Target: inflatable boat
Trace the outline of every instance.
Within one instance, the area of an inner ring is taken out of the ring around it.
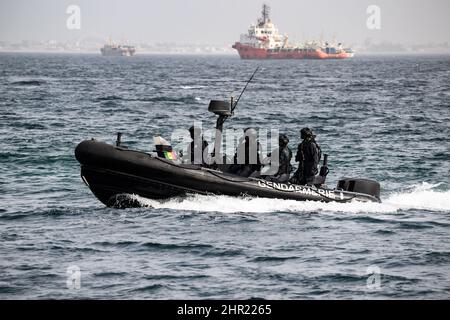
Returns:
[[[299,185],[287,183],[278,183],[259,178],[248,178],[238,176],[218,170],[208,168],[198,165],[176,163],[172,160],[145,152],[132,150],[118,146],[112,145],[92,139],[81,142],[75,149],[75,155],[81,166],[81,178],[98,199],[107,206],[114,207],[130,207],[139,206],[139,201],[128,195],[138,195],[142,197],[153,199],[166,199],[191,194],[241,196],[247,196],[279,199],[346,202],[356,201],[373,202],[380,202],[380,187],[378,182],[366,179],[340,179],[337,188],[332,189],[313,185]]]
[[[107,206],[114,207],[128,207],[141,206],[134,195],[152,199],[166,199],[183,196],[187,194],[246,196],[305,201],[342,202],[360,201],[369,202],[380,202],[380,184],[374,180],[355,178],[347,178],[339,180],[337,187],[332,189],[325,186],[325,179],[328,172],[326,165],[327,157],[324,157],[324,162],[319,174],[311,185],[300,185],[289,183],[280,183],[274,182],[269,179],[239,176],[228,172],[225,157],[220,152],[223,125],[226,119],[232,116],[242,94],[258,69],[258,67],[250,78],[236,101],[232,97],[231,102],[212,100],[207,110],[217,115],[216,132],[213,155],[216,162],[210,166],[187,164],[174,159],[170,145],[156,144],[156,154],[129,149],[121,145],[121,134],[118,134],[116,145],[112,145],[92,139],[81,142],[75,149],[75,157],[81,165],[81,178],[98,199]]]

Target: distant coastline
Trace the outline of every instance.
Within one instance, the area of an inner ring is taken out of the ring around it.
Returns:
[[[105,43],[99,39],[88,39],[90,40],[79,41],[59,42],[54,40],[36,41],[25,40],[16,42],[0,41],[0,52],[11,52],[42,53],[101,54],[100,49]],[[439,54],[450,54],[450,42],[421,44],[402,44],[387,42],[378,42],[367,39],[364,44],[350,44],[355,51],[356,55],[389,55],[418,54],[422,55]],[[131,43],[136,49],[136,54],[186,54],[193,55],[197,54],[202,55],[233,55],[237,52],[232,48],[232,44],[225,43],[215,44],[183,43]]]
[[[355,57],[360,56],[429,56],[450,55],[450,51],[443,51],[439,52],[431,51],[427,52],[395,51],[390,52],[388,51],[385,52],[381,51],[366,51],[362,52],[356,52]],[[188,51],[184,52],[174,51],[140,51],[135,54],[135,56],[146,55],[196,55],[200,56],[205,55],[209,55],[213,56],[216,55],[220,56],[224,55],[229,56],[234,56],[238,57],[237,52],[231,51],[205,52],[207,51],[202,52]],[[93,55],[97,55],[101,56],[100,51],[71,51],[67,50],[63,51],[53,50],[16,50],[0,49],[0,53],[29,54],[68,54]]]

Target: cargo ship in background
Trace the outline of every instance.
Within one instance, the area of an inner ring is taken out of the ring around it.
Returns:
[[[116,44],[109,39],[108,41],[100,50],[103,56],[132,56],[136,53],[134,52],[136,51],[134,46]]]
[[[343,48],[341,43],[335,45],[328,42],[314,41],[293,46],[288,43],[288,36],[279,34],[278,30],[269,18],[269,7],[265,3],[262,8],[262,15],[256,24],[252,24],[249,28],[247,34],[242,34],[239,42],[237,42],[231,47],[238,51],[239,55],[242,59],[342,59],[349,58],[354,56],[354,51],[350,48]]]

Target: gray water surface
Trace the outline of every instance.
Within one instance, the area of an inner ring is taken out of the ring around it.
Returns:
[[[341,61],[284,60],[276,61],[245,61],[233,56],[171,56],[143,55],[130,58],[107,58],[96,55],[0,54],[0,216],[0,298],[92,298],[137,299],[244,298],[290,299],[423,298],[450,298],[450,174],[449,133],[450,111],[450,56],[367,56]],[[298,132],[304,125],[313,128],[323,151],[330,154],[329,186],[334,186],[342,176],[367,177],[381,182],[383,203],[323,203],[217,196],[192,196],[166,201],[139,199],[146,207],[120,210],[105,208],[82,182],[73,149],[80,141],[93,137],[113,144],[116,132],[121,131],[126,146],[151,152],[153,136],[169,137],[175,128],[188,129],[194,119],[202,120],[205,128],[215,126],[215,117],[206,111],[209,99],[225,99],[237,94],[257,65],[262,66],[240,102],[235,116],[226,123],[227,127],[241,129],[250,126],[279,129],[290,137],[294,152],[299,141]]]

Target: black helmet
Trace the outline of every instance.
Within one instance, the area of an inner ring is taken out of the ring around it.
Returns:
[[[308,136],[312,136],[313,135],[312,130],[307,127],[305,127],[300,130],[301,138],[304,139],[308,137]]]
[[[287,145],[289,142],[289,137],[288,139],[287,135],[283,134],[280,134],[279,137],[279,144],[282,145]]]

